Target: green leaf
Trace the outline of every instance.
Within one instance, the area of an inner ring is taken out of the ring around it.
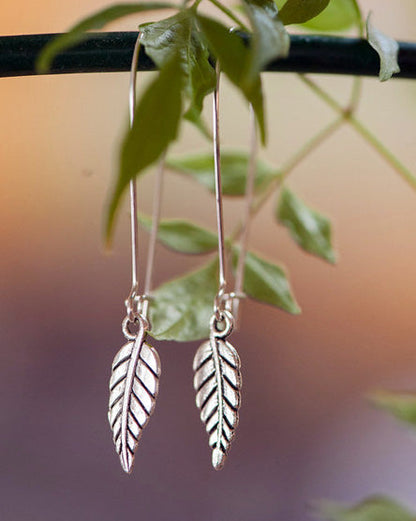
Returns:
[[[340,503],[329,501],[322,501],[318,503],[317,510],[317,516],[324,521],[415,521],[415,514],[410,512],[404,507],[399,504],[394,500],[385,496],[373,496],[352,507],[348,507]]]
[[[144,46],[147,54],[154,62],[158,68],[162,68],[166,63],[171,61],[175,56],[178,60],[183,68],[185,60],[184,49],[187,43],[191,18],[191,13],[189,9],[185,9],[170,17],[159,21],[142,24],[138,27],[141,33],[141,42]]]
[[[279,13],[280,20],[286,25],[295,24],[302,24],[315,17],[321,13],[329,4],[329,0],[287,0],[287,1],[280,10]]]
[[[248,75],[249,71],[247,65],[251,60],[251,51],[243,42],[240,36],[230,31],[227,27],[216,21],[210,18],[198,15],[197,18],[203,33],[213,54],[219,61],[221,70],[226,74],[229,79],[241,92],[248,102],[252,104],[258,124],[262,143],[265,144],[266,140],[266,132],[262,90],[260,74],[254,76]]]
[[[221,173],[223,194],[230,196],[241,196],[245,194],[249,159],[248,154],[244,152],[222,151],[221,156]],[[205,153],[175,158],[167,158],[166,165],[170,168],[180,173],[192,176],[197,181],[215,194],[214,167],[214,160],[211,152]],[[279,171],[261,160],[257,161],[257,171],[255,181],[255,188],[258,189],[266,187],[274,180],[280,177]]]
[[[107,221],[107,240],[111,235],[116,211],[122,194],[129,182],[158,159],[172,141],[176,139],[182,110],[182,98],[181,94],[183,82],[183,72],[175,56],[164,65],[155,79],[147,88],[136,107],[133,126],[128,131],[122,143],[118,177],[109,207]]]
[[[331,31],[336,32],[348,30],[352,27],[360,25],[360,18],[359,16],[353,0],[331,0],[327,8],[316,17],[309,21],[308,21],[302,26],[314,31]]]
[[[216,250],[218,246],[218,240],[216,234],[210,231],[200,227],[191,222],[178,219],[173,219],[169,220],[163,220],[159,223],[158,232],[158,239],[167,247],[177,252],[189,254],[200,254],[209,253]],[[140,216],[140,222],[147,230],[151,230],[152,222],[150,217]]]
[[[216,76],[215,71],[209,60],[209,51],[196,28],[195,21],[193,20],[186,49],[187,67],[189,77],[188,90],[188,97],[190,100],[190,104],[185,114],[185,118],[192,122],[199,128],[206,133],[207,129],[201,119],[204,98],[215,89],[216,81]]]
[[[249,81],[255,81],[256,77],[264,68],[267,64],[276,59],[287,57],[290,46],[290,38],[283,24],[279,19],[277,6],[273,0],[245,0],[246,11],[251,23],[253,30],[251,45],[250,62],[247,64]]]
[[[376,391],[369,396],[370,401],[376,406],[390,413],[399,420],[416,427],[416,393],[406,392]]]
[[[372,13],[369,13],[367,20],[367,38],[369,43],[376,51],[379,55],[380,59],[380,66],[379,77],[380,81],[386,81],[391,78],[393,74],[401,72],[398,63],[399,44],[394,39],[386,35],[374,27],[372,23]]]
[[[154,291],[150,306],[150,320],[152,324],[152,329],[150,333],[154,338],[161,340],[189,341],[209,338],[209,324],[213,311],[213,302],[218,289],[218,261],[216,260],[196,271],[164,284]]]
[[[276,216],[281,223],[288,228],[290,234],[300,247],[308,252],[316,255],[332,263],[335,263],[335,254],[331,245],[331,228],[330,221],[325,217],[309,207],[291,191],[286,188],[282,191],[277,209]]]
[[[244,292],[252,298],[282,309],[293,314],[299,314],[301,311],[293,295],[287,278],[283,269],[279,266],[271,263],[261,258],[252,252],[248,252],[245,260],[244,283]],[[233,263],[236,267],[238,248],[234,248]]]
[[[95,30],[99,30],[107,24],[119,18],[132,14],[145,11],[176,8],[176,5],[170,3],[146,2],[147,3],[124,4],[114,5],[106,8],[84,19],[75,25],[66,33],[56,38],[46,45],[37,59],[36,68],[39,73],[47,73],[56,55],[90,37],[87,31]]]
[[[190,102],[184,117],[193,123],[206,134],[207,130],[200,117],[205,96],[214,90],[216,81],[215,71],[209,61],[209,52],[197,29],[193,9],[186,9],[171,17],[154,23],[140,25],[142,34],[141,41],[145,47],[147,53],[160,68],[167,60],[171,59],[172,54],[179,53],[180,62],[186,76],[186,94]]]

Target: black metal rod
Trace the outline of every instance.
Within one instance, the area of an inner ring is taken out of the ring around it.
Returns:
[[[379,69],[379,58],[377,54],[365,40],[318,35],[292,35],[290,54],[287,59],[278,60],[268,65],[267,71],[282,72],[340,74],[362,76],[377,76]],[[137,32],[108,32],[106,33],[95,33],[80,44],[57,56],[51,68],[50,74],[106,72],[129,71],[135,41],[137,37]],[[0,38],[0,77],[24,76],[36,74],[35,65],[36,59],[42,49],[57,34],[7,36]],[[416,43],[400,42],[399,64],[402,72],[395,77],[406,78],[416,78]],[[155,66],[142,47],[138,66],[139,70],[153,70]],[[244,40],[248,39],[247,35],[241,34]]]

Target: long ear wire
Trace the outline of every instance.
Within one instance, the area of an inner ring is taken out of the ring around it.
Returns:
[[[110,390],[108,417],[113,436],[113,440],[124,471],[128,473],[132,471],[136,449],[144,428],[153,412],[158,394],[161,366],[158,354],[154,348],[146,342],[147,334],[151,327],[147,316],[152,277],[156,243],[160,215],[164,159],[164,155],[160,162],[156,177],[153,206],[153,219],[146,266],[144,289],[143,294],[139,293],[138,262],[139,255],[138,234],[138,211],[136,179],[131,179],[130,184],[132,287],[126,303],[127,314],[122,324],[122,330],[127,342],[115,356],[112,366],[112,372],[109,386]],[[140,32],[134,48],[131,69],[129,91],[130,125],[133,126],[135,113],[137,64],[140,48]],[[130,330],[135,326],[136,332]]]
[[[218,242],[219,274],[219,286],[217,295],[214,304],[214,310],[218,321],[221,320],[221,311],[223,310],[226,296],[225,291],[227,285],[225,267],[225,257],[223,213],[222,191],[221,170],[221,153],[220,144],[219,121],[220,69],[217,63],[216,72],[216,87],[213,96],[213,142],[214,164],[215,195],[216,203],[216,214]]]
[[[135,179],[131,179],[129,184],[130,192],[130,207],[132,262],[132,288],[126,304],[135,307],[135,311],[147,319],[154,265],[157,237],[160,219],[165,159],[166,153],[163,153],[156,171],[153,200],[152,224],[151,229],[147,256],[144,281],[143,294],[139,294],[138,279],[138,214],[137,191],[137,183]],[[130,73],[129,96],[130,127],[134,124],[136,100],[137,66],[141,45],[140,41],[141,35],[139,32],[134,48]]]

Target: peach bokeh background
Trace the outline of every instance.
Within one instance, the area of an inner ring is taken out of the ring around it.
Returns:
[[[158,344],[164,370],[157,410],[142,439],[133,476],[124,477],[114,452],[106,418],[108,376],[111,360],[123,341],[120,331],[124,300],[129,288],[129,257],[127,209],[121,212],[113,254],[105,255],[102,240],[103,213],[116,165],[118,143],[127,118],[127,73],[0,79],[0,237],[1,243],[0,270],[0,519],[7,521],[77,521],[127,519],[226,521],[276,520],[299,521],[307,518],[307,503],[323,497],[353,502],[375,491],[390,493],[416,508],[415,443],[405,430],[366,403],[364,394],[376,387],[416,389],[416,238],[416,194],[346,125],[295,170],[287,183],[312,205],[332,217],[339,262],[335,268],[301,252],[273,218],[273,202],[255,219],[251,247],[287,267],[304,314],[297,318],[253,302],[244,302],[241,330],[232,337],[243,361],[244,390],[239,431],[226,466],[220,474],[210,470],[206,438],[193,402],[191,362],[197,344]],[[278,166],[310,135],[331,120],[333,113],[291,74],[264,75],[271,143],[262,156]],[[396,80],[381,85],[374,79],[366,79],[359,116],[415,173],[416,82]],[[1,35],[63,31],[84,15],[107,4],[96,0],[81,3],[40,1],[28,9],[27,1],[4,2],[0,25]],[[167,175],[163,215],[189,217],[211,228],[215,223],[213,199],[197,185],[177,176]],[[398,39],[416,40],[416,6],[412,0],[400,1],[400,7],[386,0],[362,1],[365,10],[373,9],[377,26]],[[223,92],[222,132],[224,145],[244,147],[247,141],[247,115],[243,102],[225,85]],[[198,258],[185,258],[158,248],[156,274],[158,283],[200,262]],[[348,95],[351,78],[320,77],[316,80],[343,101]],[[187,126],[174,151],[204,149],[204,141]],[[141,206],[150,211],[151,176],[141,183]],[[239,217],[240,203],[227,202],[227,228]],[[111,29],[134,30],[139,20],[134,17],[112,25]]]

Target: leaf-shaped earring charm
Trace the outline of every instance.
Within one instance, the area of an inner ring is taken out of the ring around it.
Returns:
[[[209,444],[212,449],[212,465],[217,471],[223,467],[230,445],[234,437],[239,418],[238,413],[241,400],[240,392],[242,383],[240,368],[240,359],[235,348],[226,340],[233,328],[233,318],[230,312],[224,310],[221,314],[222,320],[218,320],[216,314],[212,317],[210,325],[210,339],[202,344],[197,351],[193,363],[194,375],[194,386],[196,393],[196,403],[200,411],[200,416],[209,436]]]
[[[139,316],[139,330],[137,335],[132,335],[126,330],[126,336],[130,341],[124,345],[114,358],[110,383],[110,393],[108,419],[113,433],[113,440],[120,458],[122,467],[126,473],[130,473],[133,465],[135,452],[143,429],[146,425],[154,409],[159,387],[159,380],[161,372],[160,361],[157,351],[145,341],[147,332],[147,322]],[[128,327],[126,322],[124,329]]]

